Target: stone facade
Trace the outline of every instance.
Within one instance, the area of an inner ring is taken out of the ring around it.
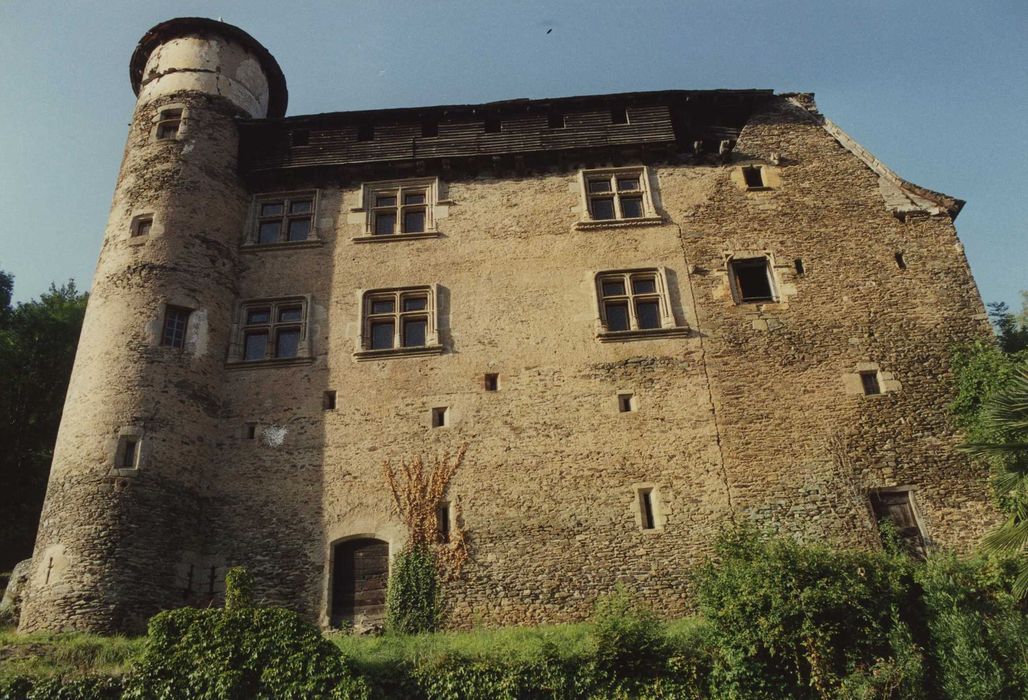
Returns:
[[[961,202],[904,182],[818,113],[810,96],[753,91],[671,92],[285,118],[285,84],[273,57],[239,29],[208,20],[179,19],[151,29],[132,58],[138,98],[68,396],[21,619],[21,629],[138,630],[160,608],[219,601],[225,566],[246,565],[256,577],[260,597],[327,623],[332,612],[333,546],[359,537],[384,541],[394,555],[406,541],[381,470],[383,460],[469,449],[447,495],[469,540],[471,556],[460,579],[446,586],[447,622],[454,627],[580,619],[597,596],[622,582],[670,616],[690,609],[689,576],[725,522],[749,520],[809,540],[879,547],[869,492],[905,488],[928,546],[966,551],[996,519],[983,472],[953,450],[959,439],[945,413],[953,392],[949,347],[989,334],[986,315],[952,223]],[[397,352],[371,349],[370,290],[415,289],[429,307],[424,342]],[[406,183],[428,192],[423,233],[373,236],[376,196]],[[310,229],[301,240],[261,244],[257,218],[268,194],[311,202]],[[296,309],[299,333],[285,357],[246,361],[249,311],[268,308],[271,327]],[[641,190],[639,216],[597,221],[589,192],[594,176]],[[616,332],[615,309],[602,313],[605,282],[617,277],[653,302],[654,323],[635,305],[636,328]],[[752,302],[743,265],[768,271],[770,298]],[[170,313],[188,314],[180,339],[168,337]],[[173,138],[160,136],[181,109]]]

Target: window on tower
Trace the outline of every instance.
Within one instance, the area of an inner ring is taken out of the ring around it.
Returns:
[[[160,110],[156,131],[156,140],[174,140],[178,138],[183,114],[183,109],[179,108],[168,108]]]

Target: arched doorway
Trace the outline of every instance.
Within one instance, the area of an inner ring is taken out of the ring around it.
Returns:
[[[384,620],[386,591],[389,565],[389,546],[387,542],[372,538],[343,540],[333,546],[333,555],[331,613],[331,624],[337,626],[346,621],[361,620],[367,622],[376,622]]]

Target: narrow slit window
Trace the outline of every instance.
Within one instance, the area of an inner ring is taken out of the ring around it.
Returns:
[[[644,530],[652,530],[656,528],[653,499],[653,488],[645,488],[638,491],[639,504],[641,519],[641,528]]]
[[[323,409],[327,411],[334,410],[336,409],[336,391],[332,390],[326,390],[323,395]]]
[[[895,253],[894,258],[898,269],[903,270],[907,270],[907,264],[905,260],[905,256],[903,251],[899,251]]]
[[[805,276],[805,268],[803,260],[800,258],[796,258],[794,261],[794,266],[797,276]]]
[[[246,439],[251,440],[255,440],[257,436],[257,429],[258,427],[256,423],[247,423],[245,426],[245,435]]]
[[[119,463],[119,468],[129,469],[133,469],[137,467],[138,462],[139,440],[135,437],[127,437],[122,439],[122,446]]]
[[[435,428],[446,427],[448,424],[448,407],[437,407],[432,409],[432,427]]]
[[[753,189],[757,189],[765,187],[764,179],[761,167],[745,167],[742,169],[745,182],[748,188]]]
[[[876,395],[881,394],[881,389],[877,371],[866,371],[860,373],[863,391],[865,395]]]
[[[438,539],[440,543],[450,543],[450,527],[451,509],[449,503],[444,502],[439,505],[436,510],[437,529]]]
[[[630,393],[617,394],[619,412],[623,413],[634,412],[636,409],[636,404],[634,394]]]
[[[484,375],[484,390],[492,392],[498,391],[499,385],[499,375],[495,373],[488,373]]]

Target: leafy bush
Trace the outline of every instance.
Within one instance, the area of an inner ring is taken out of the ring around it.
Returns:
[[[151,619],[144,652],[127,684],[126,698],[197,699],[237,699],[265,698],[302,700],[308,698],[364,698],[368,696],[366,685],[355,678],[333,644],[324,638],[319,630],[291,611],[283,608],[250,607],[249,577],[237,569],[226,581],[226,600],[232,600],[232,608],[199,610],[188,608],[160,613]]]
[[[595,661],[600,670],[613,674],[632,676],[657,667],[666,655],[664,627],[651,610],[637,603],[621,585],[613,594],[599,598],[595,604],[592,617]]]
[[[412,634],[433,631],[438,627],[440,605],[438,576],[434,556],[427,546],[416,546],[397,554],[389,578],[387,593],[387,624],[390,630],[397,633]]]
[[[940,689],[947,698],[958,700],[1021,698],[1028,697],[1028,618],[1023,607],[1009,591],[1018,566],[1010,559],[961,560],[951,556],[938,555],[916,570],[916,578],[923,591],[922,595]]]
[[[832,698],[850,672],[867,675],[870,668],[900,670],[915,677],[897,682],[911,692],[891,697],[919,697],[916,690],[920,669],[910,632],[899,614],[910,587],[910,566],[898,557],[877,553],[839,551],[820,546],[804,546],[786,538],[766,539],[744,528],[724,535],[715,548],[720,561],[703,566],[697,577],[700,608],[710,623],[711,641],[717,649],[712,688],[716,696],[734,698]],[[910,662],[897,665],[901,658]]]

